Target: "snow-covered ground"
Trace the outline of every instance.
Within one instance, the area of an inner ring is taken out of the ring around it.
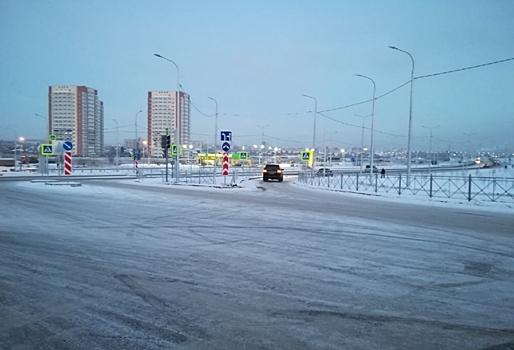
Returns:
[[[165,185],[158,179],[136,180],[84,182],[83,187],[65,188],[27,182],[1,182],[0,281],[0,347],[30,347],[34,344],[46,349],[75,348],[141,349],[146,348],[223,349],[266,348],[289,349],[480,349],[512,341],[514,319],[512,239],[513,216],[499,213],[478,216],[473,210],[407,205],[368,197],[306,189],[284,183],[249,180],[250,187],[224,189]]]

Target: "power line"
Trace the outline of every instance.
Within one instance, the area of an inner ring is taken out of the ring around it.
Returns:
[[[447,71],[436,73],[431,74],[422,76],[414,77],[414,79],[421,79],[436,76],[448,74],[487,66],[501,63],[514,60],[514,58],[510,58],[501,60],[463,68]],[[372,99],[371,99],[347,105],[321,111],[317,113],[324,113],[334,111],[351,107],[371,102],[374,100]],[[409,84],[410,80],[401,85],[375,98],[377,100],[388,95],[397,90]],[[290,113],[286,115],[300,114],[298,113]],[[308,111],[307,113],[312,113],[312,111]]]
[[[190,102],[193,107],[201,114],[206,117],[212,117],[215,115],[208,115],[199,110],[190,99]]]
[[[514,60],[514,58],[509,58],[507,59],[501,60],[482,64],[463,68],[448,71],[437,73],[421,76],[416,77],[413,79],[419,79],[436,76],[448,74],[456,72],[458,72],[473,69],[482,67],[492,65],[509,61]]]
[[[286,142],[301,143],[306,143],[303,141],[298,141],[288,140],[274,137],[267,135],[263,135],[266,137],[272,139]]]
[[[320,115],[326,118],[336,122],[342,124],[349,126],[354,127],[361,129],[363,127],[361,126],[344,122],[328,116],[320,112],[318,112]],[[398,137],[405,137],[407,136],[389,133],[381,131],[374,129],[375,133],[379,133],[381,134],[393,136]],[[369,127],[364,127],[364,129],[371,130]]]

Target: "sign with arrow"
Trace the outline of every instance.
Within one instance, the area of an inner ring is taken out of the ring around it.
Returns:
[[[73,145],[71,141],[64,141],[62,145],[64,151],[68,151],[67,152],[72,150],[73,149]]]
[[[228,153],[224,153],[223,157],[222,166],[222,175],[224,176],[228,176],[229,174],[229,158]]]
[[[232,132],[230,131],[220,131],[221,141],[225,141],[229,142],[232,141]]]
[[[223,142],[222,147],[221,147],[224,152],[228,152],[229,151],[231,147],[230,148],[230,143],[228,142]]]

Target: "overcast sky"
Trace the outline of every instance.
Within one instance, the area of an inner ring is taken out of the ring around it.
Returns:
[[[409,55],[387,48],[391,45],[411,53],[416,62],[415,77],[514,58],[514,2],[510,0],[460,0],[294,1],[266,0],[254,1],[90,0],[86,1],[44,0],[0,0],[0,138],[13,138],[11,128],[27,138],[44,137],[44,120],[33,113],[48,115],[48,85],[83,85],[97,89],[105,107],[106,144],[115,141],[114,117],[120,126],[120,139],[133,137],[135,114],[142,108],[138,123],[142,138],[146,125],[147,92],[151,90],[175,90],[177,74],[174,65],[152,55],[158,53],[176,62],[180,69],[180,82],[196,108],[206,115],[214,114],[214,102],[207,97],[216,98],[219,106],[219,129],[233,130],[235,143],[250,145],[260,142],[262,127],[271,146],[312,146],[314,102],[301,94],[317,97],[319,112],[372,99],[373,83],[354,74],[365,75],[374,79],[378,97],[410,80],[411,63]],[[441,126],[434,129],[433,150],[514,146],[514,60],[470,70],[415,80],[413,110],[413,150],[429,149],[428,127]],[[407,147],[410,84],[376,101],[375,112],[376,148],[381,149]],[[322,145],[325,128],[329,145],[340,147],[361,146],[361,115],[371,114],[371,102],[357,106],[324,112],[317,117],[316,145]],[[192,140],[214,141],[214,118],[204,116],[192,106]],[[365,144],[369,146],[370,130],[365,132]],[[366,126],[371,127],[371,118],[366,118]]]

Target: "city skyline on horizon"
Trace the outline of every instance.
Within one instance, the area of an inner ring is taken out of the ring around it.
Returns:
[[[46,86],[74,82],[100,90],[105,106],[105,141],[115,142],[115,118],[119,124],[119,138],[132,133],[134,115],[140,110],[139,133],[146,139],[146,91],[183,89],[191,96],[191,139],[214,142],[214,97],[219,103],[219,129],[232,129],[237,143],[255,144],[261,141],[263,125],[266,139],[280,147],[312,147],[314,101],[301,95],[309,95],[317,98],[317,119],[316,146],[322,146],[324,129],[331,133],[326,138],[343,147],[360,146],[362,117],[371,114],[373,85],[358,75],[371,78],[376,83],[375,148],[407,148],[411,61],[407,54],[388,48],[394,46],[411,54],[415,61],[413,97],[412,150],[422,150],[429,147],[431,127],[434,150],[512,146],[514,125],[514,86],[514,53],[510,44],[514,40],[513,7],[505,0],[488,3],[460,0],[443,4],[398,0],[387,2],[329,1],[321,5],[302,2],[242,1],[238,4],[182,3],[172,6],[164,0],[143,4],[133,1],[69,3],[51,0],[44,2],[0,2],[2,59],[0,89],[0,123],[30,138],[43,137],[43,122],[33,114],[46,115]],[[370,148],[371,118],[366,118],[365,145]],[[0,138],[7,138],[11,132],[0,129]]]

